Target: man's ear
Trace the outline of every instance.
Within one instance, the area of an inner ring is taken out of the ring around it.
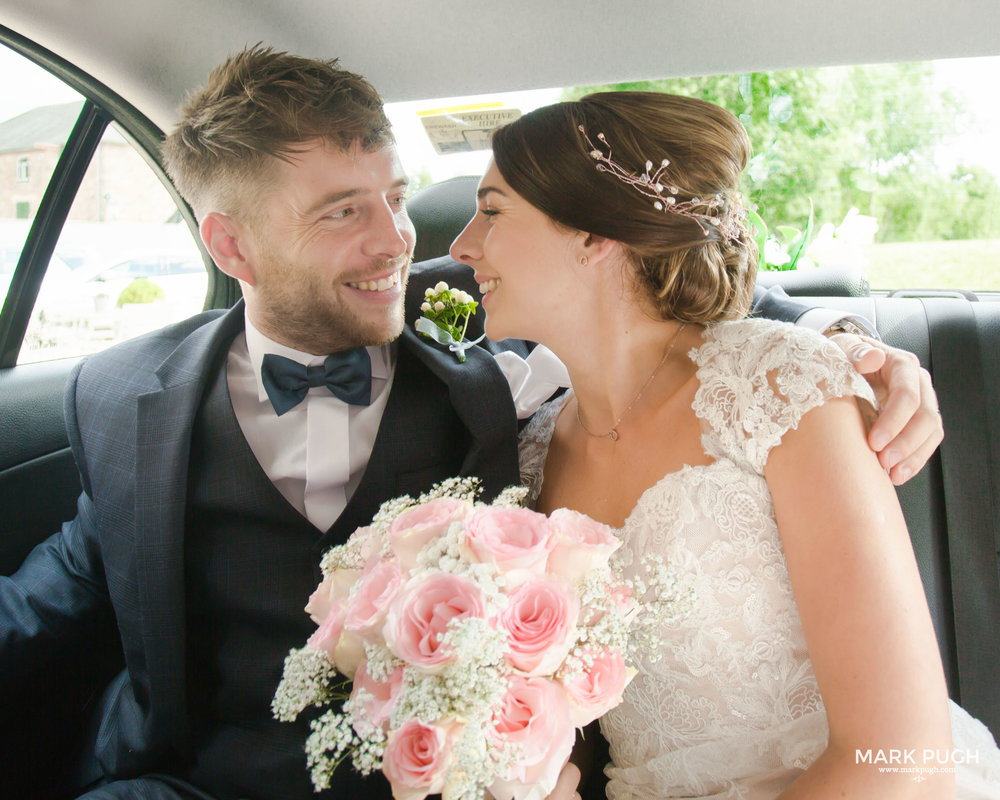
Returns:
[[[251,286],[256,283],[251,264],[247,257],[247,252],[252,246],[247,229],[231,217],[220,212],[210,212],[204,216],[199,227],[201,237],[214,261],[220,270],[230,276]]]

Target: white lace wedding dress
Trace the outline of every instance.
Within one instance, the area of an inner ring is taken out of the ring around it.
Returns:
[[[700,385],[692,407],[702,423],[704,450],[715,462],[670,473],[644,492],[619,533],[624,543],[619,552],[626,570],[642,553],[658,552],[693,591],[693,609],[684,618],[663,625],[664,657],[657,662],[642,662],[620,705],[600,720],[614,763],[607,769],[610,798],[773,798],[824,751],[829,736],[823,703],[812,671],[763,471],[769,452],[808,410],[835,396],[852,394],[871,399],[871,391],[835,346],[813,332],[760,319],[711,325],[704,334],[704,344],[690,352]],[[959,798],[1000,798],[1000,756],[987,728],[953,704],[952,721],[956,750],[973,753],[979,764],[958,767]],[[530,487],[529,503],[539,496],[546,453],[556,419],[566,401],[565,395],[540,409],[521,437],[521,480]]]

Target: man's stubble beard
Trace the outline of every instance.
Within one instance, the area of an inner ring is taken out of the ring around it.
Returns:
[[[254,289],[257,295],[255,324],[272,339],[300,351],[319,355],[338,352],[363,346],[376,346],[391,342],[401,335],[404,322],[404,303],[409,261],[407,256],[407,266],[400,270],[401,293],[398,302],[384,308],[384,315],[377,319],[360,317],[351,306],[341,301],[336,287],[325,282],[317,274],[292,270],[272,258],[270,267]],[[375,261],[368,275],[396,265],[397,261]]]

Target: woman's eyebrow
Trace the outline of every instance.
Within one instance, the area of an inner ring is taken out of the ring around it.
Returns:
[[[491,192],[494,192],[502,196],[505,196],[505,193],[500,189],[496,187],[488,186],[482,186],[477,191],[477,199],[481,199]]]

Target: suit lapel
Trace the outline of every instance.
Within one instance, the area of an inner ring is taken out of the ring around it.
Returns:
[[[467,360],[460,363],[452,352],[419,336],[408,325],[401,338],[401,344],[448,387],[451,404],[471,435],[473,443],[463,468],[463,474],[476,474],[475,469],[481,467],[485,456],[504,459],[506,463],[492,464],[500,472],[517,478],[517,419],[509,385],[492,355],[479,347],[473,347],[466,351]]]
[[[164,730],[174,731],[176,737],[183,737],[186,721],[184,697],[176,697],[176,689],[183,686],[185,647],[184,528],[191,431],[209,376],[222,366],[230,343],[243,325],[243,302],[217,319],[193,331],[156,370],[162,388],[138,397],[135,472],[135,547],[138,587],[142,609],[147,609],[142,621],[150,689],[151,711],[170,719]]]

